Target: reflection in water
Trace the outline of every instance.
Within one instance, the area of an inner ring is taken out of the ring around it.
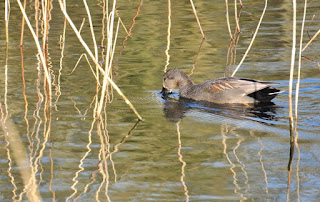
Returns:
[[[236,166],[231,160],[227,151],[227,144],[226,139],[227,141],[227,135],[229,131],[228,129],[228,125],[226,125],[222,124],[221,127],[222,142],[223,148],[223,153],[226,158],[228,162],[231,166],[230,167],[230,171],[232,172],[233,178],[233,183],[235,187],[234,192],[240,195],[241,199],[245,199],[242,193],[239,193],[240,189],[240,186],[238,184],[237,174],[235,170]]]
[[[174,97],[164,96],[163,109],[166,118],[172,122],[176,122],[178,131],[181,119],[182,119],[187,111],[192,110],[199,110],[206,113],[211,113],[234,119],[250,119],[255,118],[254,121],[263,122],[263,120],[274,120],[276,112],[276,107],[272,102],[267,105],[255,105],[251,106],[239,105],[218,105],[210,103],[198,102],[182,99],[178,100]],[[250,187],[249,184],[249,178],[245,163],[241,161],[237,153],[237,151],[245,140],[245,138],[238,134],[235,129],[228,124],[221,124],[221,132],[223,149],[223,153],[227,161],[230,165],[230,170],[233,177],[234,193],[239,194],[240,199],[247,199],[248,192]],[[254,136],[254,131],[250,131],[250,136],[256,139],[260,145],[260,149],[257,154],[259,158],[260,165],[262,170],[265,183],[265,194],[269,194],[268,186],[269,188],[267,173],[263,162],[263,158],[262,152],[264,148],[264,144],[261,139],[262,138]],[[235,146],[226,144],[229,135],[235,136],[238,140]],[[240,175],[237,170],[238,165],[240,167],[242,174],[245,178],[244,182],[245,187],[244,190],[239,182]],[[233,147],[232,151],[232,155],[229,155],[228,148]],[[235,157],[235,161],[232,160],[231,156]]]
[[[19,200],[20,200],[23,193],[27,192],[27,198],[31,201],[40,201],[40,194],[38,189],[36,185],[36,180],[33,168],[32,166],[28,164],[28,160],[26,152],[18,130],[16,128],[15,123],[11,120],[9,112],[9,108],[7,100],[8,92],[8,43],[6,48],[5,69],[5,83],[4,102],[4,110],[1,104],[0,107],[1,115],[0,124],[1,128],[4,135],[5,143],[6,143],[5,148],[7,156],[8,164],[7,174],[13,187],[12,193],[13,193],[12,199],[13,201],[17,200],[17,191],[18,191],[16,179],[12,172],[13,162],[15,162],[23,182],[24,188],[20,195]]]
[[[192,65],[192,68],[190,74],[188,76],[190,77],[194,72],[196,65],[198,61],[201,50],[205,40],[205,39],[204,37],[201,41],[197,54]]]
[[[172,1],[168,0],[168,21],[167,38],[167,44],[165,52],[166,58],[166,62],[164,70],[164,72],[166,72],[169,64],[170,64],[170,56],[169,54],[170,46],[171,26],[171,2]]]
[[[162,97],[164,99],[163,106],[163,110],[166,118],[172,122],[176,122],[183,118],[185,113],[189,110],[199,110],[203,112],[216,114],[217,115],[221,115],[225,117],[233,118],[238,119],[254,119],[255,121],[263,122],[263,120],[274,120],[275,118],[277,106],[273,103],[268,103],[252,105],[234,104],[222,105],[211,103],[194,101],[182,98],[178,100],[174,97],[166,95]],[[259,118],[255,119],[254,118]]]
[[[183,155],[181,154],[181,150],[182,146],[181,139],[180,126],[180,122],[179,120],[176,124],[178,137],[178,152],[179,160],[181,163],[182,164],[181,169],[181,175],[180,180],[182,185],[184,189],[184,193],[186,197],[186,202],[190,201],[189,200],[188,188],[185,182],[185,171],[186,163],[183,159]]]
[[[261,147],[260,148],[259,153],[258,151],[260,166],[261,164],[261,168],[264,174],[264,177],[266,185],[266,193],[267,195],[269,191],[268,188],[268,179],[266,171],[264,165],[262,157],[262,152],[264,148],[264,144],[260,137],[256,137],[254,133],[254,131],[250,131],[250,136],[255,137],[257,140],[258,138],[258,141]]]

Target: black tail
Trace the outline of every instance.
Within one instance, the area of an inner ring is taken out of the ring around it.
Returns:
[[[281,91],[275,88],[271,87],[268,87],[263,89],[247,95],[255,99],[260,102],[271,102],[272,99],[278,95]]]

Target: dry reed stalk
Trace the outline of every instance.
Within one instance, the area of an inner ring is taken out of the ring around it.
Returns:
[[[47,42],[46,44],[48,37],[47,39],[48,33],[48,23],[47,19],[48,11],[47,6],[48,8],[48,1],[46,0],[42,0],[41,2],[42,8],[43,22],[42,20],[43,26],[43,35],[42,44],[43,52],[47,51],[46,50],[46,46]]]
[[[191,5],[196,19],[201,33],[203,39],[205,39],[205,36],[202,29],[199,19],[197,15],[195,7],[192,0],[190,0]]]
[[[91,51],[85,42],[77,29],[66,11],[66,10],[63,9],[63,5],[61,1],[62,0],[59,0],[60,7],[62,12],[73,30],[80,42],[87,52],[90,57],[98,68],[99,70],[105,77],[112,86],[122,98],[123,99],[125,100],[126,104],[128,104],[131,109],[135,114],[138,118],[140,120],[142,120],[142,118],[131,103],[127,98],[122,92],[118,86],[112,81],[102,68],[99,64],[99,63],[95,58]]]
[[[84,52],[79,58],[73,69],[68,75],[71,75],[75,70],[80,62],[83,56],[84,57],[85,57],[86,60],[96,80],[98,85],[101,86],[100,83],[99,79],[93,69],[86,54]]]
[[[125,31],[127,35],[131,37],[131,34],[128,33],[128,31],[125,26],[123,22],[120,17],[121,16],[116,16],[118,17],[121,24]]]
[[[105,63],[105,68],[104,72],[105,72],[103,80],[103,84],[102,87],[100,100],[97,111],[97,116],[100,117],[104,103],[105,99],[104,99],[107,92],[107,89],[109,82],[107,78],[110,78],[111,69],[112,67],[112,63],[117,37],[118,32],[119,28],[119,19],[118,21],[118,25],[116,31],[116,35],[114,39],[113,38],[114,21],[116,0],[114,0],[113,3],[113,7],[107,19],[107,39]],[[114,44],[113,45],[112,40],[114,40]],[[107,1],[106,6],[108,3]]]
[[[171,0],[168,0],[168,21],[167,38],[167,46],[165,51],[166,59],[167,57],[166,64],[164,70],[165,73],[167,70],[167,68],[170,63],[169,64],[170,58],[169,51],[170,47],[170,45],[171,39],[170,41],[171,33]]]
[[[297,128],[298,116],[298,108],[299,90],[300,86],[301,68],[302,50],[303,37],[305,22],[306,12],[307,4],[307,0],[305,0],[303,16],[302,24],[301,29],[299,53],[298,64],[298,76],[296,85],[295,102],[295,124]],[[298,138],[298,133],[296,133],[295,142],[297,142]]]
[[[33,37],[36,44],[43,68],[45,72],[45,75],[48,85],[50,103],[51,101],[51,77],[48,71],[45,58],[43,53],[41,49],[39,41],[35,33],[29,20],[28,21],[28,16],[26,15],[25,10],[24,10],[20,0],[17,0],[17,2],[19,6],[25,20]]]
[[[10,2],[9,0],[5,0],[5,23],[6,37],[6,41],[8,44],[9,40],[9,32],[8,28],[9,24],[10,8]]]
[[[235,0],[234,4],[235,14],[236,27],[238,31],[239,32],[240,32],[239,19],[238,19],[237,4],[237,0]]]
[[[233,37],[231,31],[229,17],[228,2],[228,0],[225,0],[226,6],[226,16],[228,29],[231,41],[232,39],[233,41]]]
[[[265,5],[261,16],[258,24],[254,34],[248,48],[245,53],[242,59],[237,67],[232,74],[231,77],[233,77],[238,70],[242,64],[251,48],[252,45],[254,41],[259,29],[263,18],[267,7],[267,0],[265,0]]]
[[[22,19],[21,31],[20,46],[21,48],[23,45],[24,31],[24,26],[25,22],[23,17]],[[24,0],[23,8],[25,11],[26,7],[26,0]]]
[[[95,57],[98,62],[98,50],[95,36],[94,32],[93,27],[91,16],[89,8],[87,4],[86,0],[83,0],[83,4],[84,3],[88,18],[89,22],[90,29],[92,37],[94,48]]]
[[[292,43],[291,62],[290,71],[289,90],[289,115],[290,133],[290,142],[294,142],[294,136],[293,129],[294,127],[293,118],[292,93],[293,80],[294,68],[295,57],[296,49],[296,0],[293,0],[293,30]]]
[[[317,32],[311,39],[304,47],[302,50],[302,53],[313,41],[320,33],[320,28]]]
[[[242,0],[239,0],[240,6],[242,9],[243,5]]]
[[[309,23],[306,31],[309,38],[310,41],[311,39],[309,32],[309,29],[315,17],[315,15],[313,15],[311,20],[310,23]]]
[[[98,49],[96,41],[95,34],[93,28],[92,20],[90,11],[88,6],[86,0],[83,0],[87,14],[89,23],[91,33],[93,42],[95,59],[97,61],[99,61],[98,54]],[[96,91],[99,91],[100,82],[99,73],[99,67],[100,65],[97,66],[97,63],[96,65],[96,73],[93,72],[93,73],[96,78],[97,82]],[[93,69],[92,68],[88,60],[87,58],[87,60],[89,64],[91,69]],[[82,28],[82,25],[81,26]]]
[[[81,33],[83,27],[85,22],[85,18],[83,18],[83,20],[81,24],[79,29],[79,33]]]
[[[131,37],[131,34],[128,33],[128,31],[125,26],[122,20],[121,19],[121,18],[119,14],[118,10],[116,10],[116,16],[117,16],[119,20],[127,35]]]

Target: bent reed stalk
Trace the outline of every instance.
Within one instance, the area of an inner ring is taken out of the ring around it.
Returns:
[[[73,30],[80,42],[87,52],[90,57],[104,77],[104,80],[107,80],[122,98],[135,114],[138,118],[140,120],[142,120],[142,118],[131,103],[127,98],[122,92],[119,87],[115,84],[109,76],[107,72],[101,67],[98,61],[93,54],[89,48],[86,43],[83,39],[80,33],[76,27],[68,14],[65,9],[61,0],[59,0],[59,4],[62,12]],[[102,106],[100,107],[99,105],[99,110],[95,113],[97,113],[97,117],[98,119],[101,115]],[[113,31],[114,30],[109,28],[109,31]],[[114,0],[114,4],[117,2]],[[109,64],[111,65],[111,60]],[[111,51],[111,49],[108,50]],[[102,102],[103,101],[99,102],[102,103]]]
[[[242,59],[239,64],[234,71],[231,76],[232,77],[233,77],[240,67],[244,61],[247,55],[250,50],[255,39],[261,24],[263,18],[267,7],[267,0],[265,0],[265,5],[261,16],[258,24],[254,34],[248,48],[245,53]]]
[[[194,4],[192,0],[190,0],[191,5],[196,19],[201,33],[203,39],[205,39],[205,36],[202,29],[199,18],[198,18],[196,10]]]

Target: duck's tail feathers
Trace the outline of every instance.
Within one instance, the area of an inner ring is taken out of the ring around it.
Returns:
[[[258,91],[252,93],[247,95],[249,96],[260,102],[271,102],[272,99],[278,95],[278,94],[284,92],[272,87],[268,87],[263,89],[262,89]]]

